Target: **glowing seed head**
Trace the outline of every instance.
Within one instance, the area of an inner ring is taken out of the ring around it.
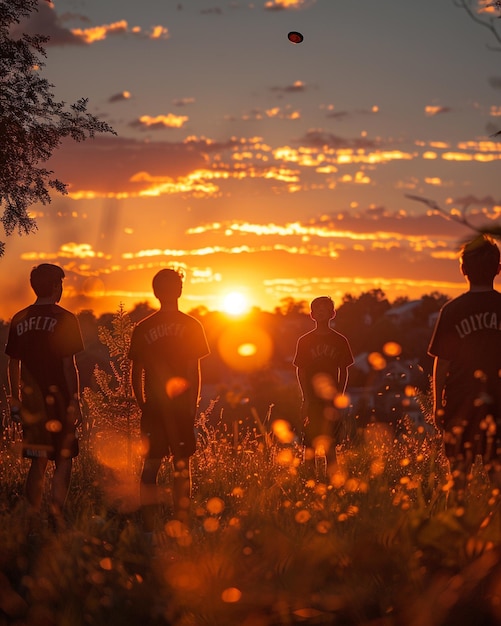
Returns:
[[[209,513],[213,515],[217,515],[223,512],[225,505],[224,501],[222,499],[217,497],[214,497],[209,499],[207,503],[206,508]]]
[[[239,589],[234,587],[231,587],[224,590],[221,595],[223,602],[228,603],[236,603],[241,599],[242,595],[241,591]]]

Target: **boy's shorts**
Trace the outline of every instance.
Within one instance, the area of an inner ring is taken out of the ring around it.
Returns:
[[[25,385],[23,389],[21,409],[21,418],[23,429],[22,455],[26,458],[45,458],[52,460],[77,457],[79,448],[75,425],[68,420],[68,402],[60,391],[54,386],[45,391],[36,386]]]
[[[146,459],[158,459],[172,455],[177,459],[187,458],[193,455],[196,450],[196,441],[194,427],[194,417],[185,406],[181,407],[173,403],[158,403],[148,402],[143,406],[141,421],[141,434],[145,450],[144,455]]]
[[[46,458],[49,460],[56,460],[62,458],[73,458],[77,456],[79,452],[79,445],[75,427],[73,425],[69,426],[56,419],[48,420],[43,416],[37,420],[31,415],[29,420],[23,419],[23,431],[22,456],[26,458]]]

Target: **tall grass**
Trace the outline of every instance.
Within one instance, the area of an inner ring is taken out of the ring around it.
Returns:
[[[337,448],[337,463],[326,471],[321,458],[315,467],[303,460],[303,451],[295,439],[279,436],[286,424],[274,419],[272,409],[236,441],[232,430],[217,419],[218,405],[216,399],[200,417],[197,425],[200,445],[192,460],[193,490],[188,522],[182,523],[171,517],[170,466],[166,461],[160,476],[163,498],[153,536],[142,532],[139,502],[140,447],[138,421],[126,389],[115,374],[86,393],[86,421],[67,506],[68,529],[56,533],[42,524],[35,535],[27,532],[22,487],[27,467],[10,441],[3,442],[0,467],[0,571],[11,586],[0,591],[0,624],[51,625],[272,626],[298,624],[325,624],[371,626],[454,626],[501,623],[501,530],[499,489],[491,484],[479,459],[473,468],[462,495],[456,491],[438,438],[426,420],[419,426],[407,418],[397,439],[380,423],[357,431]]]

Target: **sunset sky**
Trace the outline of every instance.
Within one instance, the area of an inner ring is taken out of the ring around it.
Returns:
[[[271,311],[287,296],[301,301],[329,293],[338,303],[343,296],[381,287],[391,301],[400,296],[417,298],[436,290],[454,297],[466,288],[457,264],[458,243],[472,232],[406,197],[407,193],[428,198],[451,213],[465,208],[474,224],[492,224],[501,220],[501,139],[491,135],[501,129],[501,51],[491,50],[497,43],[450,0],[176,0],[129,2],[121,0],[56,0],[52,6],[44,3],[23,30],[51,36],[43,75],[53,83],[55,98],[70,103],[88,96],[89,110],[113,126],[118,136],[103,135],[83,143],[67,143],[57,151],[48,166],[68,185],[69,196],[53,196],[52,205],[34,207],[39,229],[35,235],[8,238],[0,276],[0,317],[5,319],[33,299],[27,280],[32,266],[41,262],[61,263],[66,272],[64,305],[74,311],[91,307],[97,314],[147,300],[154,304],[150,280],[159,268],[175,265],[187,275],[180,307],[187,311],[201,305],[218,311],[227,292],[241,291],[252,305]],[[286,37],[292,29],[304,34],[303,44],[291,44]]]

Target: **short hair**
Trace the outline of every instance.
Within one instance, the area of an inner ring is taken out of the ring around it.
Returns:
[[[156,297],[161,301],[167,299],[178,299],[182,293],[183,279],[184,277],[181,271],[170,269],[161,269],[154,277],[152,283],[153,291]]]
[[[488,235],[481,234],[464,245],[461,250],[460,261],[463,273],[472,284],[483,284],[491,282],[499,272],[500,256],[500,250],[493,238]]]
[[[321,304],[327,305],[331,308],[334,313],[335,309],[335,305],[334,302],[330,296],[321,296],[316,298],[311,302],[310,307],[312,312],[318,305],[323,305]]]
[[[61,267],[53,264],[43,263],[33,268],[30,275],[30,284],[37,297],[48,297],[52,295],[54,287],[62,285],[62,281],[65,276],[64,272]]]

